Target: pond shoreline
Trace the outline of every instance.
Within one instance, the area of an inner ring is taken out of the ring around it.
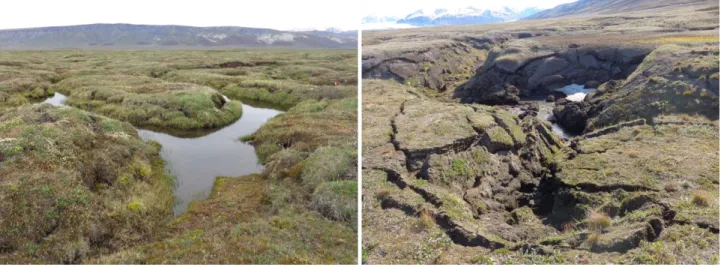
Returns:
[[[145,141],[156,141],[162,145],[161,156],[166,162],[166,168],[170,174],[176,176],[176,184],[174,190],[176,201],[173,211],[175,216],[181,215],[192,201],[207,198],[217,176],[235,177],[263,172],[263,166],[259,161],[253,146],[239,140],[240,137],[253,133],[269,120],[286,111],[279,109],[276,105],[245,100],[240,100],[243,105],[243,115],[237,120],[225,126],[211,129],[182,130],[160,127],[135,127],[140,137]],[[56,93],[43,102],[58,106],[65,106],[66,96],[60,93]]]

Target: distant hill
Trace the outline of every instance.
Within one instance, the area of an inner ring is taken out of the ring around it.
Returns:
[[[517,20],[534,14],[541,10],[535,7],[531,7],[523,9],[513,9],[508,7],[504,7],[499,9],[488,9],[469,6],[464,8],[455,9],[451,10],[447,9],[423,10],[418,10],[402,18],[387,17],[369,16],[362,19],[365,28],[369,28],[366,24],[377,24],[385,26],[385,28],[399,28],[403,26],[426,27],[433,26],[456,25],[493,23]]]
[[[97,24],[84,25],[19,29],[0,30],[0,49],[153,49],[202,49],[225,48],[312,48],[335,49],[351,49],[357,47],[357,38],[356,31],[343,32],[334,29],[329,31],[305,31],[301,32],[281,31],[269,29],[237,27],[199,27],[168,25]]]
[[[714,2],[718,3],[718,1],[706,0],[580,0],[576,2],[560,5],[553,8],[541,11],[524,19],[541,19],[571,16],[597,14],[611,14],[625,12],[639,11],[648,10],[656,8],[662,8],[695,4],[707,2],[710,3]]]

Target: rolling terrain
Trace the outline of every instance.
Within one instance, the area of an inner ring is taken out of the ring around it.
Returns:
[[[355,49],[357,45],[356,31],[343,32],[329,31],[311,31],[295,32],[256,28],[232,27],[198,27],[171,25],[98,24],[97,24],[84,25],[0,30],[0,49],[6,50],[10,49],[29,50],[66,49],[132,49],[137,50],[160,49],[221,49],[244,48],[258,48]]]
[[[648,0],[580,0],[572,3],[563,4],[551,9],[541,11],[527,17],[524,19],[539,19],[556,18],[566,16],[597,15],[603,15],[627,12],[650,11],[657,9],[665,9],[677,7],[693,6],[697,4],[702,4],[706,1],[700,0],[685,1],[665,0],[658,1]]]

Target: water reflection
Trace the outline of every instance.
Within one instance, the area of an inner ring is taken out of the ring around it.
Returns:
[[[161,155],[168,164],[169,171],[177,177],[177,183],[175,192],[178,202],[174,209],[176,215],[184,211],[192,200],[203,199],[207,197],[217,176],[228,176],[232,177],[262,172],[264,166],[259,163],[253,146],[237,140],[242,136],[254,133],[260,126],[273,117],[283,112],[282,111],[270,108],[261,108],[243,104],[243,114],[241,118],[232,124],[204,135],[190,137],[186,134],[179,136],[155,130],[139,129],[138,132],[143,140],[153,140],[159,142],[162,146]]]
[[[239,137],[254,133],[258,128],[270,119],[283,112],[280,108],[265,104],[254,103],[243,101],[243,112],[242,117],[230,125],[217,129],[204,129],[187,131],[156,127],[145,129],[138,129],[139,134],[144,141],[153,140],[158,142],[162,145],[161,156],[166,162],[169,171],[178,178],[175,190],[177,202],[173,212],[177,215],[184,211],[192,200],[203,199],[207,197],[217,176],[229,176],[233,177],[262,172],[264,166],[259,163],[253,146],[239,141]],[[64,103],[67,97],[59,92],[42,102],[58,106],[66,106]]]

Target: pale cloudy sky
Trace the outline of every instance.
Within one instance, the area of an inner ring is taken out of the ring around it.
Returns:
[[[332,1],[310,0],[205,0],[183,1],[131,0],[114,1],[48,0],[14,0],[2,2],[0,13],[0,29],[4,29],[101,23],[168,24],[195,26],[236,26],[268,28],[285,30],[315,28],[322,29],[333,27],[349,30],[358,30],[361,16],[359,11],[361,0],[342,0]]]
[[[392,16],[403,17],[419,9],[427,9],[431,10],[440,8],[453,9],[471,6],[478,8],[487,8],[491,9],[506,6],[513,8],[537,7],[546,9],[551,8],[564,3],[574,2],[577,0],[484,0],[421,0],[409,1],[387,0],[364,0],[361,7],[363,16],[373,15],[382,16]]]

